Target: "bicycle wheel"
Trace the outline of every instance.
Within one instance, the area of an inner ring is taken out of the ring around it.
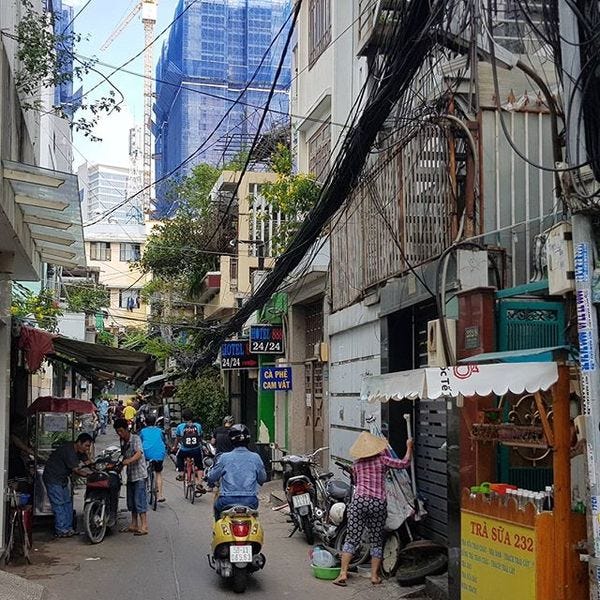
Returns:
[[[18,539],[20,553],[24,558],[28,564],[31,564],[30,555],[30,548],[31,546],[29,537],[27,533],[24,520],[25,516],[23,510],[19,510],[18,514],[20,518],[16,519],[15,538],[16,542]]]
[[[156,498],[155,479],[155,475],[154,468],[150,462],[148,469],[148,476],[146,480],[146,489],[148,505],[154,509],[152,510],[156,510]]]
[[[7,525],[8,527],[8,532],[5,550],[2,555],[2,561],[5,566],[9,564],[13,558],[13,553],[15,542],[14,536],[15,520],[16,520],[14,514]]]

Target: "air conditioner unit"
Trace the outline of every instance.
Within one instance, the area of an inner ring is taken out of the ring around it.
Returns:
[[[440,320],[436,319],[428,322],[427,329],[427,344],[428,366],[433,367],[446,367],[447,363],[444,351],[443,341]],[[456,320],[452,319],[445,319],[448,332],[449,342],[454,355],[456,351]]]

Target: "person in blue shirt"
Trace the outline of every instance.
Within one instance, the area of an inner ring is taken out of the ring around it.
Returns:
[[[250,432],[244,424],[235,424],[230,428],[229,435],[233,445],[233,450],[222,455],[208,473],[208,483],[213,486],[220,481],[220,490],[214,506],[215,521],[219,519],[222,511],[228,507],[240,505],[255,509],[258,508],[258,489],[267,479],[264,463],[258,454],[249,450]]]
[[[184,478],[184,463],[186,458],[193,458],[195,467],[196,488],[200,492],[205,492],[202,482],[203,470],[202,436],[203,432],[201,425],[193,420],[193,414],[191,410],[186,409],[182,411],[182,422],[176,427],[176,446],[177,470],[179,473],[177,480],[182,481]]]
[[[163,479],[162,475],[163,467],[163,462],[167,454],[167,448],[164,431],[155,425],[156,419],[154,415],[148,415],[146,418],[146,426],[140,431],[139,436],[142,442],[143,451],[147,462],[153,462],[156,479],[158,502],[164,502],[165,500],[163,493]]]
[[[106,428],[108,421],[109,407],[109,403],[106,398],[102,398],[98,403],[97,407],[99,416],[100,426],[100,433],[104,435],[106,432]]]

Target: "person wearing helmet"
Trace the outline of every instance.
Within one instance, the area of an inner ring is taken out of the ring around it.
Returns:
[[[222,425],[215,429],[211,442],[215,447],[216,452],[215,459],[222,454],[233,450],[233,444],[230,438],[229,433],[234,422],[233,416],[229,415],[223,418]]]
[[[250,432],[244,424],[234,424],[229,429],[229,437],[233,446],[232,450],[221,455],[219,459],[209,472],[208,477],[208,484],[213,486],[220,481],[220,490],[214,506],[215,521],[219,519],[221,512],[229,506],[240,505],[255,509],[258,507],[258,489],[266,480],[266,473],[264,465],[258,454],[249,450]]]

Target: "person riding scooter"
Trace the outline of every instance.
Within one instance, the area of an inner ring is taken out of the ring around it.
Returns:
[[[250,432],[244,424],[236,424],[231,426],[229,433],[229,437],[233,445],[233,451],[222,454],[217,462],[211,469],[208,475],[208,483],[213,486],[220,481],[220,490],[214,506],[215,520],[218,520],[221,513],[225,508],[237,505],[245,506],[254,509],[258,508],[258,489],[267,479],[264,465],[259,455],[249,450]]]

